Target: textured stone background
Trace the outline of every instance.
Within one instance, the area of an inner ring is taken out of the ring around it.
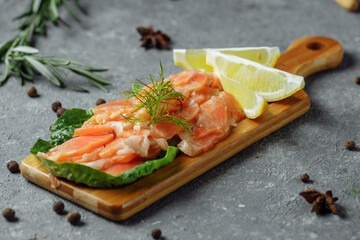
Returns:
[[[360,130],[359,117],[360,87],[354,83],[354,77],[360,74],[360,33],[359,29],[360,13],[348,13],[331,0],[242,0],[207,1],[203,0],[101,1],[81,1],[88,11],[88,16],[81,15],[81,24],[74,22],[66,11],[61,11],[64,20],[70,23],[71,27],[49,25],[47,37],[36,38],[36,45],[43,54],[82,61],[95,66],[110,68],[104,76],[114,83],[108,94],[104,93],[76,76],[70,75],[71,80],[90,89],[90,94],[77,93],[69,89],[58,89],[43,79],[37,79],[34,85],[38,88],[41,98],[31,99],[24,93],[29,83],[22,87],[15,78],[10,78],[0,91],[0,208],[11,207],[15,209],[19,220],[15,223],[8,223],[0,216],[0,239],[28,239],[37,235],[38,239],[150,239],[149,232],[153,227],[160,227],[167,239],[360,239],[360,210],[350,188],[353,180],[360,189],[360,155],[359,150],[347,151],[344,147],[345,140],[354,139],[360,146]],[[53,101],[60,100],[66,108],[76,107],[88,108],[94,105],[97,98],[102,97],[109,101],[119,97],[116,93],[128,88],[133,80],[149,73],[158,74],[160,60],[164,64],[166,75],[182,71],[179,67],[173,65],[171,51],[145,50],[141,48],[136,26],[151,24],[169,34],[174,39],[173,48],[233,47],[248,46],[279,46],[283,52],[293,40],[304,36],[319,35],[331,37],[343,44],[345,55],[344,61],[337,69],[317,74],[306,79],[306,90],[313,103],[308,113],[255,144],[160,200],[124,222],[117,223],[109,221],[64,199],[68,211],[76,210],[82,214],[83,226],[73,227],[66,221],[66,217],[55,214],[51,209],[52,203],[61,198],[26,181],[20,174],[9,174],[5,164],[10,160],[20,161],[29,154],[29,149],[38,137],[48,139],[48,127],[57,119],[50,106]],[[321,191],[331,189],[338,198],[339,215],[318,216],[310,211],[310,205],[297,194],[305,188],[315,188]],[[0,0],[0,42],[4,42],[16,34],[17,23],[10,20],[27,8],[26,1]],[[314,182],[306,186],[299,179],[299,175],[307,171]]]

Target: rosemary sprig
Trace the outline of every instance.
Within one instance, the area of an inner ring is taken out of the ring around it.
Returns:
[[[133,84],[133,89],[131,92],[130,90],[121,92],[121,94],[125,94],[128,99],[132,98],[136,99],[135,109],[130,113],[133,114],[142,108],[144,108],[150,115],[150,120],[146,119],[137,118],[133,116],[123,116],[126,120],[132,123],[148,121],[148,125],[153,124],[156,126],[157,123],[161,123],[174,124],[182,128],[186,132],[190,134],[191,132],[189,123],[183,118],[174,115],[169,112],[169,106],[177,107],[178,111],[182,109],[182,101],[186,98],[179,92],[175,91],[174,87],[170,81],[164,81],[163,72],[163,67],[161,63],[160,64],[161,71],[159,81],[152,75],[149,76],[149,78],[144,78],[151,80],[151,84],[149,85],[140,80]],[[180,104],[176,104],[177,101]]]
[[[112,83],[93,73],[105,71],[108,69],[99,69],[74,61],[59,59],[55,59],[51,57],[47,57],[35,55],[40,51],[35,48],[27,46],[18,46],[11,51],[8,55],[9,64],[11,67],[10,72],[17,76],[22,84],[26,80],[33,81],[34,75],[37,74],[42,75],[52,83],[59,87],[68,86],[79,91],[87,92],[87,89],[72,85],[65,80],[66,74],[61,68],[69,70],[79,75],[86,77],[91,83],[105,91],[108,91],[104,86]]]
[[[106,92],[107,90],[104,86],[112,83],[93,73],[94,72],[106,71],[106,69],[96,69],[78,62],[67,60],[59,60],[46,57],[32,55],[39,52],[38,50],[29,46],[31,43],[34,35],[45,35],[49,20],[55,24],[62,20],[59,15],[58,7],[64,4],[76,21],[80,21],[74,10],[68,0],[32,0],[28,10],[15,18],[15,20],[24,20],[18,28],[20,32],[17,36],[0,46],[0,63],[5,63],[5,70],[3,75],[0,79],[0,86],[6,82],[10,75],[14,75],[18,77],[20,84],[24,85],[24,80],[33,81],[36,73],[42,75],[47,79],[54,84],[61,87],[65,85],[81,91],[87,91],[86,89],[69,84],[65,79],[66,75],[58,67],[66,68],[78,75],[85,77],[93,84]],[[73,0],[75,4],[80,11],[85,12],[77,0]],[[82,66],[82,68],[77,67]]]

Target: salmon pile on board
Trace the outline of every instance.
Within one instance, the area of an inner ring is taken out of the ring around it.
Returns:
[[[212,148],[216,143],[227,137],[231,128],[237,125],[245,116],[239,104],[231,94],[223,90],[219,79],[215,73],[206,73],[195,70],[188,70],[169,77],[163,81],[171,81],[175,91],[183,95],[182,101],[173,101],[167,109],[167,113],[185,120],[188,124],[190,131],[186,131],[177,125],[164,122],[153,124],[149,124],[150,115],[145,108],[135,110],[138,105],[136,98],[118,100],[97,106],[92,109],[94,115],[79,128],[75,129],[74,137],[60,145],[53,148],[47,153],[38,152],[38,156],[58,162],[70,162],[82,164],[104,171],[112,175],[117,175],[143,163],[147,160],[156,158],[162,150],[166,151],[170,140],[178,139],[177,147],[185,154],[194,157]],[[128,119],[132,118],[143,120],[132,124]],[[143,88],[151,88],[151,84]]]

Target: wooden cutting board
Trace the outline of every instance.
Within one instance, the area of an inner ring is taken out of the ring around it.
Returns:
[[[176,158],[172,163],[133,183],[125,186],[112,189],[96,189],[70,182],[66,180],[60,179],[61,186],[56,189],[51,187],[51,182],[47,171],[36,158],[30,155],[21,162],[21,173],[28,180],[56,194],[114,221],[124,220],[148,206],[178,188],[252,144],[280,128],[308,111],[310,107],[310,99],[302,89],[290,97],[278,102],[271,103],[268,110],[260,117],[254,120],[246,119],[240,122],[227,138],[219,143],[211,150],[197,157],[188,157],[183,154]],[[324,37],[306,37],[294,41],[279,59],[275,67],[288,72],[301,75],[305,77],[316,72],[333,68],[341,63],[343,56],[342,46],[335,40]]]

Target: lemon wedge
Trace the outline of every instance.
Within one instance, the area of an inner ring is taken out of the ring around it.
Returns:
[[[268,109],[268,105],[266,101],[260,96],[254,92],[250,90],[245,86],[241,83],[232,79],[228,78],[228,77],[221,73],[220,72],[219,77],[222,85],[225,90],[232,94],[239,103],[245,114],[247,118],[254,119],[258,117]]]
[[[262,64],[266,66],[273,67],[277,60],[280,55],[280,51],[278,47],[256,47],[252,48],[225,48],[213,49],[222,53],[237,56]],[[213,72],[213,67],[206,64],[206,49],[174,49],[173,52],[174,64],[182,67],[186,70],[194,69],[198,69],[205,72]]]
[[[301,89],[305,86],[304,78],[301,76],[291,74],[277,69],[271,68],[247,59],[232,55],[222,53],[216,50],[208,49],[206,55],[206,63],[214,68],[214,71],[219,75],[223,74],[225,76],[229,79],[239,82],[250,90],[259,95],[267,102],[276,101],[286,98]],[[225,90],[231,92],[227,87],[224,87],[225,82],[221,82]]]

